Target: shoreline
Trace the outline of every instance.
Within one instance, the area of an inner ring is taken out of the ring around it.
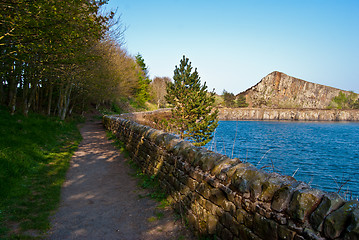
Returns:
[[[359,122],[359,110],[357,109],[342,110],[336,109],[289,109],[261,108],[218,108],[219,113],[218,116],[219,120],[226,121],[250,120],[257,121],[305,121],[328,122]],[[136,120],[140,122],[152,122],[156,119],[165,119],[170,117],[171,111],[170,107],[163,109],[147,112],[136,112],[123,114],[122,116],[128,119]]]
[[[260,108],[218,108],[219,112],[219,120],[264,120],[305,121],[340,121],[355,122],[359,121],[359,110],[355,109],[348,110],[328,109],[282,109]]]

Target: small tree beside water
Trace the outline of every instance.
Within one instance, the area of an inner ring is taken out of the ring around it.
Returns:
[[[166,99],[172,106],[172,117],[169,123],[180,136],[181,138],[190,140],[194,142],[194,145],[202,146],[209,142],[213,137],[213,133],[218,125],[218,111],[213,109],[213,105],[215,101],[214,92],[208,92],[206,84],[201,85],[200,78],[196,68],[192,73],[192,68],[190,60],[184,56],[183,57],[178,68],[176,65],[174,72],[174,82],[168,83]]]

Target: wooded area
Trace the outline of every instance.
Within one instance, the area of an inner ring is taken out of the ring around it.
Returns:
[[[74,0],[70,1],[44,0],[31,1],[21,0],[5,0],[0,3],[1,28],[0,37],[1,64],[0,69],[0,104],[8,106],[10,112],[21,111],[25,116],[30,111],[51,115],[56,115],[63,119],[74,111],[80,113],[85,110],[89,103],[98,104],[112,101],[116,98],[135,95],[139,86],[139,78],[145,74],[134,58],[128,55],[121,45],[124,30],[113,12],[104,13],[101,6],[106,4],[106,0]]]

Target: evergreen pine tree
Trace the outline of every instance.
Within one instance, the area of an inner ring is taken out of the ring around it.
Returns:
[[[174,72],[174,83],[170,82],[167,86],[167,91],[166,100],[173,106],[172,111],[172,118],[170,122],[183,139],[188,139],[193,141],[194,145],[202,146],[209,142],[213,137],[213,133],[218,125],[218,111],[213,109],[213,105],[215,101],[214,92],[208,92],[206,84],[202,85],[196,68],[193,73],[191,63],[184,55],[179,67],[176,66]]]
[[[147,66],[146,65],[142,56],[138,53],[135,57],[137,63],[141,69],[141,70],[138,74],[138,83],[137,81],[138,87],[137,85],[135,96],[136,94],[136,100],[139,106],[142,107],[144,106],[145,102],[149,101],[151,97],[150,92],[150,86],[151,80],[149,79]]]

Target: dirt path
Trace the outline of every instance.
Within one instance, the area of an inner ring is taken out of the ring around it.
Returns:
[[[188,231],[181,225],[180,221],[175,221],[171,210],[161,210],[155,207],[159,204],[151,199],[139,197],[146,194],[145,190],[139,188],[134,178],[128,175],[131,171],[125,160],[107,139],[101,122],[93,122],[89,121],[80,129],[83,139],[73,158],[62,190],[60,207],[51,220],[52,227],[47,239],[107,239],[136,240],[142,239],[146,240],[165,239],[192,239]],[[162,218],[156,217],[160,211],[165,212]]]

